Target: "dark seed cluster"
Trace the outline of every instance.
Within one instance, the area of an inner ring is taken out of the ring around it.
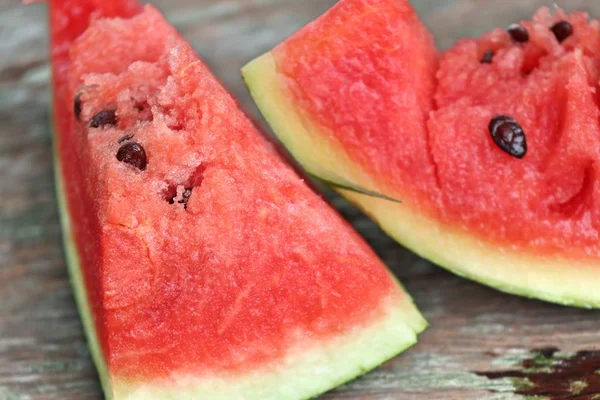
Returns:
[[[124,163],[132,166],[142,171],[146,170],[147,164],[147,158],[146,153],[142,145],[136,142],[130,140],[135,136],[132,134],[128,135],[124,135],[116,142],[121,145],[116,155],[117,160]],[[90,128],[100,128],[108,126],[113,126],[117,125],[118,120],[115,109],[104,109],[93,116],[89,124]],[[80,120],[82,109],[82,104],[81,93],[77,93],[74,98],[73,107],[74,114],[77,120]],[[186,205],[191,193],[191,187],[184,192],[182,202]]]
[[[142,171],[146,169],[147,164],[147,160],[146,153],[144,149],[139,143],[133,142],[127,142],[120,147],[117,153],[116,157],[118,161],[128,164]]]
[[[521,126],[513,119],[504,115],[500,115],[493,118],[490,122],[489,127],[489,131],[493,140],[497,146],[510,155],[520,159],[526,156],[527,150],[526,136]]]
[[[571,23],[565,20],[555,23],[550,29],[554,34],[559,43],[561,43],[568,38],[573,35],[573,27]],[[513,41],[519,43],[527,43],[530,39],[529,31],[523,26],[519,24],[511,24],[507,30],[508,33]],[[483,64],[491,64],[495,55],[493,50],[489,49],[484,53],[480,61]]]
[[[99,128],[107,126],[113,126],[117,124],[116,110],[108,109],[107,110],[103,110],[94,115],[90,123],[90,127],[95,128]]]
[[[512,156],[520,159],[526,156],[527,150],[527,143],[525,134],[521,126],[513,118],[503,115],[498,115],[491,120],[488,127],[491,136],[495,144],[506,153]],[[574,29],[570,22],[564,20],[556,23],[549,29],[552,31],[559,43],[561,43],[574,34]],[[519,24],[513,24],[506,30],[513,41],[519,43],[527,43],[530,39],[529,31],[523,26]],[[480,61],[483,64],[492,64],[495,53],[490,49],[485,52]]]

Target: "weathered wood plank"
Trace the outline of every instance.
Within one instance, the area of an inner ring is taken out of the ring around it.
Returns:
[[[101,399],[101,392],[87,350],[68,282],[61,246],[51,170],[46,19],[44,5],[23,7],[13,0],[0,1],[0,399]],[[572,369],[573,381],[593,380],[594,371],[577,370],[575,359],[560,362],[562,354],[547,360],[531,353],[532,349],[554,346],[567,353],[585,350],[600,350],[600,317],[599,312],[570,309],[506,295],[451,275],[412,254],[388,238],[366,218],[330,193],[336,205],[364,235],[405,284],[432,325],[417,346],[374,372],[323,397],[329,399],[375,400],[394,399],[519,399],[536,393],[524,389],[524,378],[514,371],[523,371],[523,362],[532,373],[542,365],[557,370],[558,363]],[[190,41],[247,109],[258,115],[239,76],[239,68],[255,56],[268,49],[333,4],[335,0],[158,0],[157,4]],[[544,0],[414,0],[426,22],[437,35],[440,46],[447,47],[457,36],[478,34],[496,25],[506,25],[515,20],[528,17],[536,6],[552,3]],[[582,390],[578,398],[589,399],[592,395],[574,384],[571,391],[554,388],[553,398],[576,398],[576,390]],[[563,4],[571,8],[585,7],[600,17],[600,4],[586,0],[565,0]],[[594,354],[590,366],[600,369],[600,362]]]

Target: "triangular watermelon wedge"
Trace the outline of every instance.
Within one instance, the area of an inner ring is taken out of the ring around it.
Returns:
[[[260,134],[193,51],[155,8],[127,0],[50,0],[50,6],[57,187],[67,256],[78,305],[107,399],[215,399],[303,399],[324,392],[371,369],[412,345],[426,324],[408,296],[369,247],[347,223],[304,183]]]
[[[554,14],[544,7],[530,20],[505,30],[500,28],[478,39],[465,39],[440,56],[431,35],[407,0],[341,0],[332,9],[244,68],[242,73],[258,106],[284,144],[310,173],[334,181],[336,176],[353,186],[401,200],[402,204],[342,189],[341,193],[371,216],[390,236],[426,258],[458,274],[512,293],[579,307],[600,307],[600,180],[600,127],[599,123],[600,23],[581,11],[569,15],[558,8]]]

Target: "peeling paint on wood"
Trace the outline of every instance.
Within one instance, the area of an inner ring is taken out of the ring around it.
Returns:
[[[102,398],[96,374],[89,357],[66,274],[54,194],[50,148],[47,42],[45,6],[40,4],[25,7],[13,0],[0,0],[0,400],[93,400]],[[556,395],[589,400],[593,399],[600,368],[596,363],[596,353],[577,354],[584,349],[600,350],[600,312],[570,309],[506,295],[454,276],[430,264],[396,244],[365,217],[338,197],[328,192],[334,204],[357,228],[403,282],[432,324],[417,346],[373,372],[322,397],[329,400],[485,400],[540,399],[536,386],[521,386],[525,378],[532,382],[559,373],[566,364],[588,363],[584,374],[572,372],[568,384],[560,386]],[[334,4],[334,0],[155,0],[249,111],[260,120],[240,77],[239,69],[243,64],[274,45]],[[442,47],[447,47],[457,36],[478,34],[496,25],[504,25],[529,15],[536,6],[552,4],[552,0],[413,0],[425,21],[435,32]],[[600,17],[600,3],[587,0],[563,0],[569,8],[585,7]],[[561,348],[561,352],[552,353],[547,347]],[[544,351],[530,352],[545,347]]]

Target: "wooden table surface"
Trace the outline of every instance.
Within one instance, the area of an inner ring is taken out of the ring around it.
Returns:
[[[46,19],[44,5],[21,6],[17,0],[0,0],[0,400],[50,399],[65,400],[103,398],[88,352],[69,284],[62,248],[53,186],[50,129]],[[360,230],[406,286],[431,324],[418,345],[370,374],[321,398],[325,399],[384,400],[399,399],[595,399],[600,389],[600,312],[572,309],[506,295],[457,277],[417,257],[385,236],[374,224],[336,196],[329,194],[343,214]],[[269,48],[332,5],[335,0],[155,0],[160,7],[250,112],[257,114],[238,72],[243,64]],[[478,34],[497,25],[505,25],[531,14],[534,8],[552,1],[531,0],[413,0],[425,21],[437,35],[440,46],[445,48],[458,36]],[[600,16],[600,3],[596,0],[564,0],[560,3],[569,8],[587,8],[593,15]]]

